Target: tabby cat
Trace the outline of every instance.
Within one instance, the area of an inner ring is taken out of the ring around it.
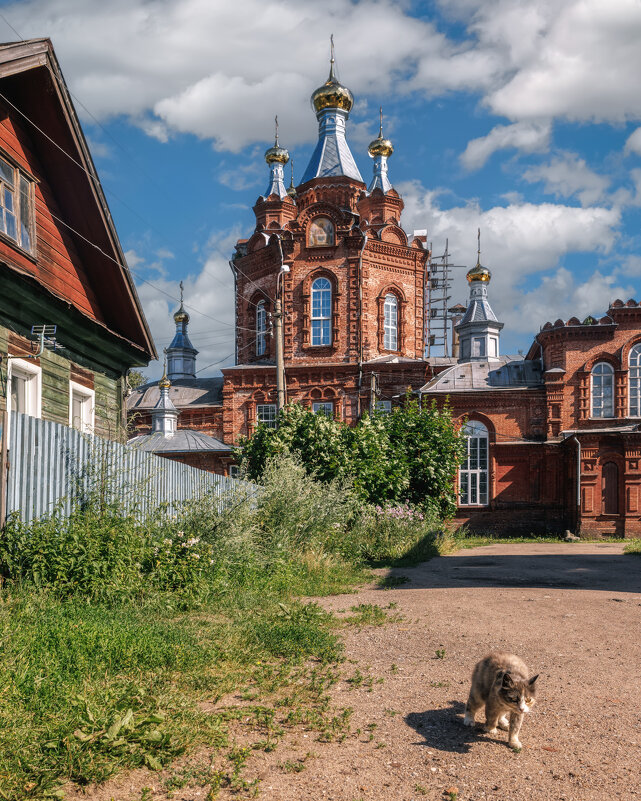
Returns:
[[[473,727],[476,712],[484,705],[486,718],[485,730],[491,734],[497,734],[497,727],[509,731],[509,746],[519,750],[522,746],[518,737],[525,714],[529,712],[535,701],[537,675],[528,679],[529,672],[527,667],[521,659],[514,655],[502,652],[493,652],[477,663],[472,674],[471,688],[465,710],[464,725]]]

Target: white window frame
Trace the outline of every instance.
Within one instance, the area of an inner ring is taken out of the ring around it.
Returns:
[[[466,459],[459,469],[459,505],[464,506],[487,506],[489,502],[489,432],[486,426],[479,421],[472,420],[467,423],[463,430],[466,437],[467,451]]]
[[[8,360],[7,379],[7,412],[16,411],[11,408],[12,380],[13,375],[17,373],[26,379],[25,413],[36,418],[41,418],[42,388],[42,372],[41,367],[28,360],[19,358],[11,358]]]
[[[83,433],[93,433],[95,422],[95,391],[71,380],[69,383],[69,427],[76,428]],[[82,417],[79,426],[73,417],[73,397],[74,393],[82,397]]]
[[[383,346],[385,350],[394,351],[398,351],[398,298],[392,292],[385,295],[384,306],[384,341]]]
[[[264,300],[258,302],[256,309],[256,354],[258,357],[265,355],[267,348],[266,340],[267,332],[267,315],[266,304]]]
[[[6,154],[0,151],[0,236],[10,241],[29,254],[35,254],[35,216],[34,181],[9,159]],[[14,235],[9,232],[8,217],[13,217]],[[11,197],[11,210],[7,206],[7,192]],[[25,204],[28,212],[24,214]]]
[[[615,415],[614,390],[614,368],[607,362],[602,361],[594,365],[590,373],[590,414],[591,418],[612,419]],[[604,398],[605,380],[608,377],[611,391],[609,403]]]
[[[256,419],[257,423],[261,423],[269,428],[275,429],[277,426],[277,404],[274,403],[256,404]],[[268,419],[261,419],[262,416]]]
[[[311,346],[331,346],[332,342],[332,283],[326,276],[319,276],[312,282],[311,289]],[[324,285],[316,287],[321,282],[326,282],[327,286]],[[315,296],[319,297],[317,303]]]
[[[334,414],[334,401],[313,401],[312,404],[312,412],[315,414],[323,414],[328,417],[333,418]]]
[[[634,345],[630,352],[628,362],[629,371],[628,378],[629,412],[629,417],[641,417],[641,342]]]

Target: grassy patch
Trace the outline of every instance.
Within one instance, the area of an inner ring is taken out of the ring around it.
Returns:
[[[624,554],[632,555],[641,556],[641,539],[633,539],[626,542],[624,549]]]

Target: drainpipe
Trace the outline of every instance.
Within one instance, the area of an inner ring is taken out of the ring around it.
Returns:
[[[363,233],[364,239],[359,255],[358,270],[359,309],[358,332],[359,341],[358,344],[358,382],[357,405],[357,415],[359,419],[361,415],[361,394],[363,378],[363,346],[362,323],[363,298],[362,273],[363,254],[367,243],[367,233]]]
[[[580,523],[581,503],[581,462],[582,454],[580,441],[577,435],[573,435],[577,446],[577,470],[576,493],[576,525],[577,529],[576,533],[578,537],[578,532]]]

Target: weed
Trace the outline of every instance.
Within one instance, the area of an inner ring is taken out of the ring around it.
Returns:
[[[624,554],[632,555],[641,556],[641,539],[633,539],[625,544],[624,549]]]
[[[427,795],[428,791],[423,785],[417,783],[416,785],[415,783],[414,791],[420,795]]]
[[[399,669],[397,664],[394,663],[391,665],[390,672],[394,674],[397,673]]]
[[[445,680],[443,681],[431,681],[430,683],[430,687],[435,688],[445,688],[449,687],[450,683],[449,681]]]
[[[389,717],[393,717],[399,714],[397,710],[391,709],[386,709],[385,711],[385,715]]]
[[[361,626],[366,625],[378,626],[382,625],[388,620],[388,616],[382,608],[376,604],[358,604],[360,605],[349,607],[354,614],[344,619],[346,624]]]
[[[458,801],[459,795],[459,791],[457,787],[449,787],[443,791],[447,801]]]
[[[380,742],[377,742],[376,747],[377,749],[381,749],[386,747],[386,743],[382,741],[378,741]]]
[[[446,651],[445,648],[440,648],[435,650],[435,658],[438,659],[445,659],[446,655]]]

